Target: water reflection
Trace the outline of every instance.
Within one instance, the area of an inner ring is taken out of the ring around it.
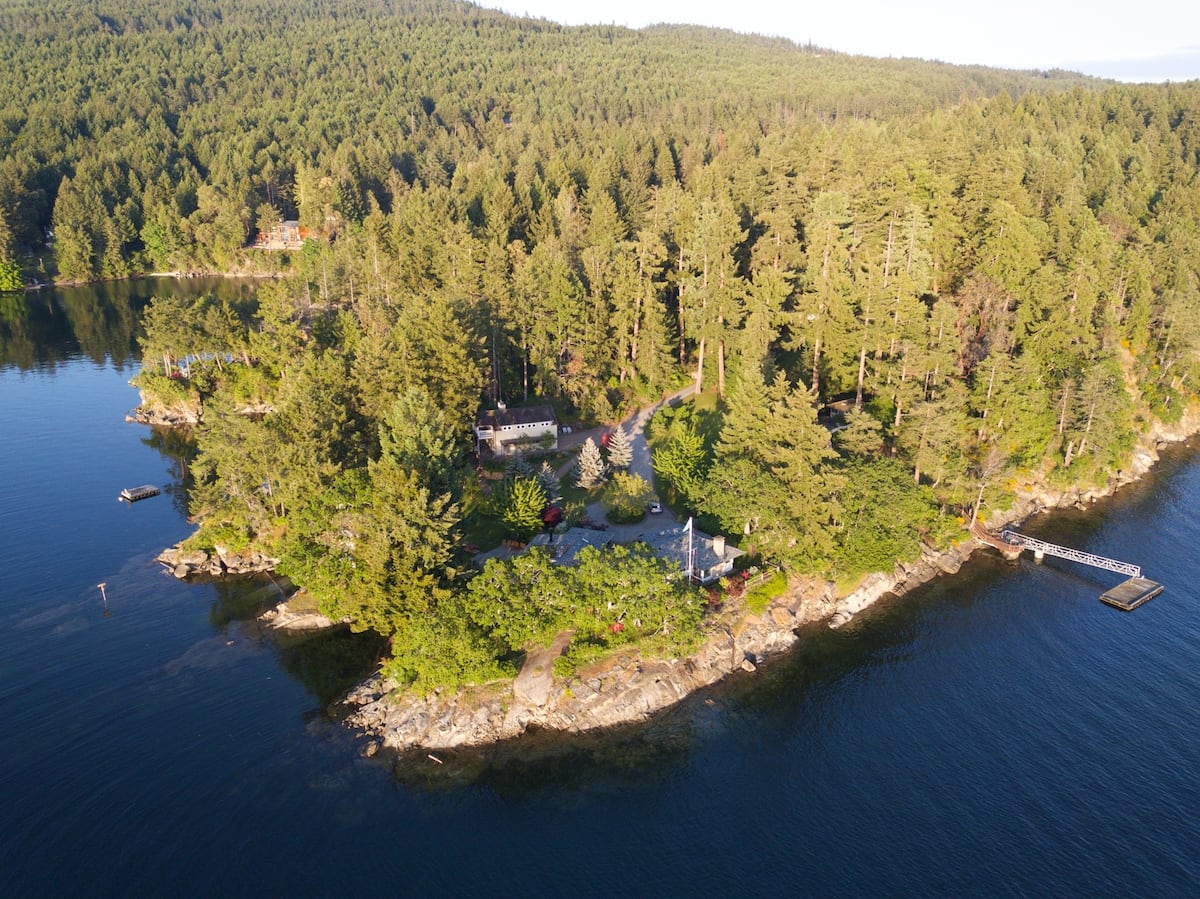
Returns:
[[[168,293],[187,296],[211,295],[241,304],[253,296],[254,282],[232,279],[154,279],[146,278],[19,293],[0,293],[0,367],[12,365],[22,370],[52,369],[67,359],[82,356],[102,365],[108,358],[119,371],[139,358],[140,312],[154,295]]]
[[[322,710],[329,706],[375,670],[388,643],[373,632],[355,633],[341,626],[318,631],[287,632],[265,628],[259,621],[259,616],[295,590],[289,581],[268,576],[219,578],[212,581],[214,599],[209,610],[210,623],[218,633],[214,645],[220,651],[220,643],[268,643],[273,646],[285,671],[304,686],[305,690],[316,698]],[[233,652],[220,652],[227,657]]]
[[[375,670],[387,646],[387,641],[372,632],[355,633],[346,628],[337,628],[309,636],[277,639],[280,662],[285,671],[303,685],[318,701],[322,709],[327,708]]]
[[[518,739],[497,745],[381,755],[384,763],[390,765],[395,780],[406,788],[433,792],[456,791],[467,785],[483,788],[506,800],[525,801],[553,794],[591,792],[615,792],[658,785],[676,777],[697,745],[698,732],[691,702],[667,710],[651,722],[580,734],[567,734],[532,730]]]
[[[191,469],[196,453],[196,445],[192,429],[184,427],[171,428],[163,427],[149,427],[148,436],[142,439],[143,444],[159,453],[162,457],[172,462],[172,481],[164,486],[163,490],[180,516],[186,519],[189,515],[190,493],[194,485]]]

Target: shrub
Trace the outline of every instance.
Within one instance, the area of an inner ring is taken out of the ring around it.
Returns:
[[[784,594],[787,588],[787,578],[781,570],[777,570],[772,576],[765,581],[750,588],[746,595],[745,601],[747,611],[753,615],[761,615],[766,611],[772,600]]]

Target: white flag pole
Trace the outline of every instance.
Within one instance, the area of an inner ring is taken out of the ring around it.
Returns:
[[[690,516],[684,529],[688,536],[687,561],[687,575],[690,580],[694,575],[694,555],[693,532],[693,520]]]

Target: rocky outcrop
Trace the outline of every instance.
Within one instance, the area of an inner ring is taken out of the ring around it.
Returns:
[[[766,659],[795,645],[798,628],[828,616],[833,604],[832,589],[822,582],[809,582],[772,604],[763,614],[715,631],[698,652],[684,659],[650,660],[634,652],[620,653],[565,679],[546,676],[567,640],[556,640],[550,652],[531,653],[520,675],[514,683],[421,697],[397,691],[395,684],[377,676],[348,694],[342,706],[348,724],[373,737],[395,751],[414,748],[443,749],[507,740],[535,729],[577,733],[644,720],[699,689],[716,683],[737,671],[753,671]]]
[[[174,428],[195,426],[200,420],[199,410],[182,407],[173,407],[140,405],[125,417],[125,421],[160,427],[170,427]]]
[[[349,619],[336,621],[315,611],[303,610],[293,610],[287,601],[283,601],[260,615],[258,619],[263,625],[273,631],[288,635],[300,635],[311,634],[347,624]]]
[[[828,622],[830,627],[835,629],[845,624],[857,614],[887,595],[901,596],[943,574],[955,574],[980,544],[972,538],[946,551],[935,551],[926,547],[918,560],[910,564],[898,563],[892,573],[872,573],[852,592],[838,600],[834,611]]]
[[[200,576],[219,577],[230,575],[242,575],[271,572],[279,561],[256,551],[230,552],[218,546],[212,554],[202,550],[188,550],[177,546],[163,550],[156,559],[178,578],[183,579]]]

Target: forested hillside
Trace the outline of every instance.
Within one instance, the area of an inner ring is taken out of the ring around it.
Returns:
[[[566,29],[453,3],[147,4],[131,13],[54,0],[0,10],[0,47],[13,75],[0,83],[0,255],[77,280],[151,269],[278,271],[251,307],[163,298],[148,311],[143,391],[160,404],[204,407],[192,504],[205,542],[266,547],[326,606],[394,637],[398,672],[423,683],[483,676],[524,647],[569,624],[598,645],[637,638],[607,630],[603,611],[569,604],[619,569],[651,608],[629,615],[677,650],[701,623],[687,592],[660,594],[654,560],[627,554],[571,574],[526,560],[470,580],[460,552],[464,522],[497,511],[463,463],[469,421],[484,399],[553,401],[562,414],[602,423],[690,377],[716,398],[714,411],[681,412],[655,426],[657,474],[680,504],[789,571],[852,579],[958,532],[978,498],[1002,508],[1018,478],[1090,483],[1107,478],[1152,419],[1176,420],[1194,395],[1200,322],[1200,85],[1111,86],[1072,76],[871,60],[702,29]],[[293,253],[249,249],[254,232],[295,216],[311,237]],[[816,410],[840,395],[855,409],[832,440]]]
[[[482,200],[481,187],[463,166],[527,185],[526,207],[557,187],[542,170],[553,165],[583,183],[598,163],[629,181],[622,211],[629,226],[638,227],[637,194],[653,182],[685,175],[710,156],[723,129],[778,129],[798,120],[909,114],[1001,90],[1020,91],[1038,83],[1030,76],[920,64],[888,63],[808,51],[787,44],[687,28],[635,33],[621,28],[565,29],[450,2],[360,2],[132,3],[115,10],[77,0],[9,1],[0,6],[0,56],[7,64],[0,85],[0,208],[2,251],[39,251],[53,222],[59,275],[68,279],[120,276],[138,268],[236,267],[255,227],[280,215],[317,227],[360,221],[377,205],[388,213],[405,187],[446,188],[464,214]]]

